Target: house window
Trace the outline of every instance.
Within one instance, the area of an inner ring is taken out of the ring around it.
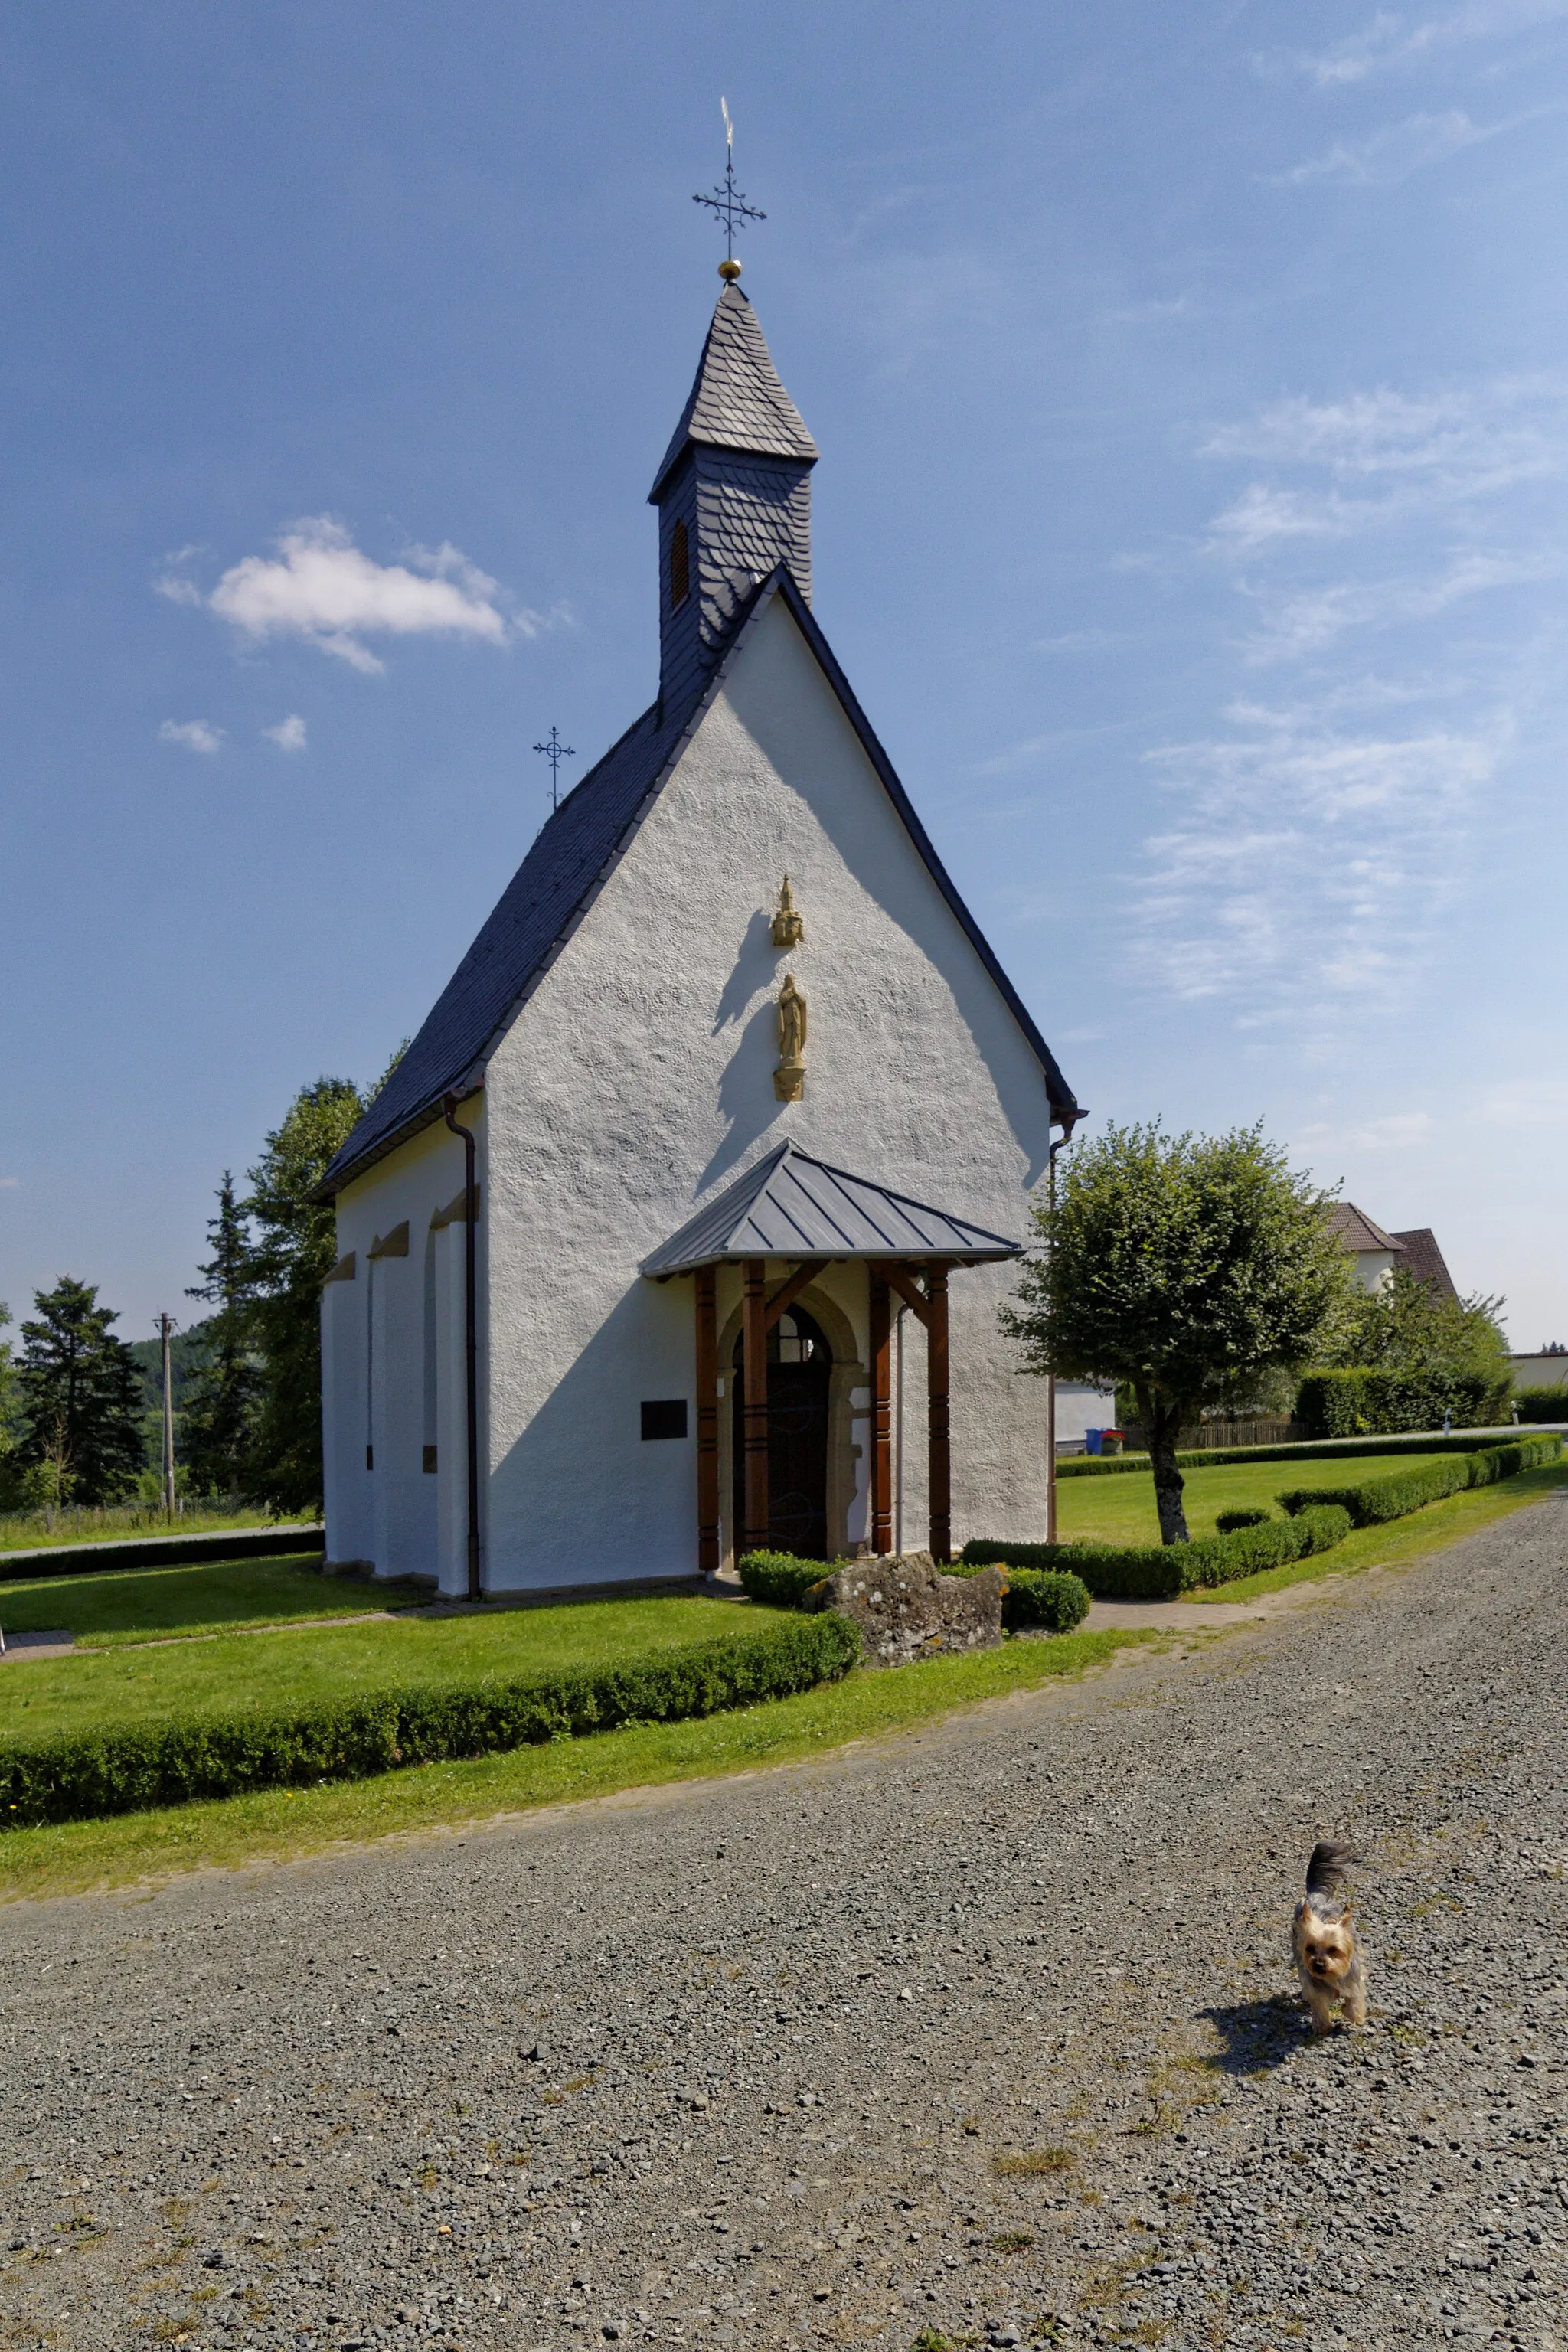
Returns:
[[[438,1469],[437,1445],[434,1444],[425,1444],[422,1449],[422,1471],[426,1474],[437,1474]]]
[[[671,538],[669,554],[669,578],[671,608],[678,608],[685,602],[689,593],[689,554],[687,527],[684,520],[677,520]]]
[[[685,1398],[669,1400],[643,1401],[641,1404],[641,1436],[644,1441],[683,1439],[688,1435],[688,1403]]]

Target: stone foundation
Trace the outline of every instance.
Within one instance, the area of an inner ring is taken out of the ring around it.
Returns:
[[[895,1665],[918,1657],[995,1646],[1000,1643],[1002,1599],[1007,1584],[1004,1571],[992,1566],[969,1578],[942,1574],[929,1552],[858,1559],[837,1570],[819,1589],[822,1605],[836,1610],[855,1623],[860,1634],[863,1661],[868,1665]]]

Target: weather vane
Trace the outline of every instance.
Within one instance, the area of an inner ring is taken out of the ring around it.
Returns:
[[[726,131],[726,162],[724,178],[710,194],[695,194],[692,200],[710,210],[724,227],[726,236],[726,258],[719,267],[719,275],[730,283],[740,276],[742,265],[734,257],[734,236],[748,222],[766,219],[766,214],[749,205],[735,185],[733,164],[733,127],[724,98],[720,100]]]
[[[549,761],[552,773],[552,812],[559,807],[558,772],[560,761],[576,756],[574,750],[560,741],[556,727],[552,724],[548,740],[535,744],[532,748]]]

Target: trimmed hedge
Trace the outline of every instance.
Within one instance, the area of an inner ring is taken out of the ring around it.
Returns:
[[[1561,1456],[1562,1438],[1545,1434],[1406,1469],[1382,1478],[1334,1489],[1318,1487],[1289,1490],[1278,1497],[1283,1509],[1294,1515],[1326,1502],[1337,1504],[1349,1513],[1355,1527],[1384,1524],[1464,1489],[1489,1485]]]
[[[1215,1522],[1217,1532],[1226,1534],[1267,1522],[1272,1516],[1267,1507],[1239,1507],[1217,1513]]]
[[[512,1683],[491,1680],[466,1687],[414,1687],[300,1713],[217,1718],[0,1746],[0,1822],[8,1827],[114,1814],[278,1786],[369,1777],[404,1765],[479,1756],[640,1721],[679,1721],[794,1694],[842,1675],[859,1657],[858,1636],[847,1621],[830,1613],[771,1627],[758,1635],[702,1643],[606,1667],[570,1669]]]
[[[796,1609],[805,1608],[808,1592],[843,1564],[807,1559],[783,1552],[758,1550],[741,1557],[737,1572],[742,1589],[752,1600],[776,1607]]]
[[[1026,1627],[1068,1633],[1081,1622],[1090,1604],[1090,1591],[1075,1573],[1050,1569],[1010,1578],[1003,1604],[1003,1623],[1010,1630]],[[738,1570],[743,1589],[753,1598],[775,1606],[805,1609],[814,1608],[813,1592],[837,1566],[775,1552],[755,1552],[742,1557]],[[990,1561],[972,1560],[967,1551],[941,1572],[963,1576],[973,1575]]]
[[[964,1559],[976,1567],[996,1563],[1016,1570],[1037,1567],[1070,1570],[1096,1598],[1166,1599],[1195,1587],[1224,1584],[1333,1547],[1350,1532],[1352,1521],[1346,1509],[1331,1507],[1250,1526],[1229,1534],[1196,1538],[1184,1545],[1134,1546],[1010,1544],[974,1539],[964,1547]]]
[[[1502,1420],[1483,1434],[1443,1435],[1440,1427],[1435,1432],[1424,1432],[1241,1448],[1184,1449],[1176,1454],[1177,1466],[1185,1470],[1266,1462],[1348,1459],[1404,1452],[1474,1452],[1497,1443],[1497,1433],[1510,1424]],[[1058,1478],[1138,1474],[1149,1475],[1152,1461],[1146,1453],[1115,1457],[1074,1456],[1058,1463]],[[1568,1412],[1552,1417],[1568,1419]]]
[[[1003,1606],[1004,1623],[1011,1630],[1029,1627],[1058,1633],[1068,1633],[1083,1621],[1090,1607],[1091,1594],[1086,1583],[1075,1573],[1064,1570],[1032,1570],[1025,1569],[1010,1571]]]
[[[1521,1389],[1514,1391],[1513,1402],[1520,1421],[1528,1423],[1553,1422],[1568,1422],[1568,1388],[1560,1386]]]
[[[1349,1437],[1359,1433],[1413,1432],[1440,1428],[1446,1412],[1460,1426],[1491,1428],[1503,1422],[1509,1412],[1511,1384],[1508,1373],[1446,1371],[1391,1371],[1352,1369],[1322,1370],[1307,1375],[1298,1391],[1296,1414],[1316,1438]]]
[[[1060,1634],[1073,1631],[1086,1617],[1093,1596],[1081,1578],[1068,1569],[1016,1567],[1011,1564],[970,1559],[966,1547],[965,1553],[942,1572],[965,1577],[975,1575],[986,1565],[1005,1564],[1008,1570],[1003,1605],[1003,1623],[1008,1630],[1037,1629]]]

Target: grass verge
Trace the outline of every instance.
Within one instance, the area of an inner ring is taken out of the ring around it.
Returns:
[[[1568,1484],[1567,1460],[1526,1471],[1495,1486],[1467,1491],[1427,1506],[1400,1520],[1355,1531],[1330,1551],[1231,1583],[1184,1592],[1182,1601],[1207,1604],[1244,1601],[1305,1581],[1362,1572],[1375,1567],[1404,1565],[1417,1558],[1444,1549]]]
[[[169,1567],[110,1569],[74,1580],[48,1577],[0,1583],[0,1626],[7,1633],[60,1628],[71,1632],[79,1648],[112,1647],[170,1637],[200,1635],[405,1609],[430,1601],[425,1588],[330,1579],[301,1568],[297,1556]]]
[[[0,1748],[62,1736],[141,1730],[158,1725],[328,1708],[414,1687],[433,1690],[582,1668],[607,1667],[642,1654],[743,1636],[789,1620],[789,1613],[703,1596],[671,1595],[605,1600],[484,1615],[404,1617],[247,1633],[245,1637],[86,1650],[62,1658],[0,1665],[5,1700]]]
[[[0,1514],[0,1557],[11,1550],[66,1547],[142,1538],[181,1538],[211,1533],[236,1531],[253,1532],[272,1527],[291,1528],[315,1523],[312,1512],[279,1516],[252,1508],[231,1512],[191,1507],[172,1521],[158,1506],[132,1504],[43,1512]]]
[[[939,1718],[960,1707],[1083,1674],[1130,1643],[1157,1638],[1145,1633],[1102,1632],[1006,1642],[999,1650],[924,1662],[890,1672],[855,1671],[844,1681],[748,1710],[670,1725],[642,1725],[490,1757],[415,1768],[367,1780],[295,1791],[268,1790],[216,1802],[9,1832],[0,1841],[0,1899],[38,1898],[122,1886],[196,1869],[280,1861],[398,1833],[449,1827],[558,1802],[796,1761]]]
[[[1448,1458],[1443,1454],[1407,1451],[1384,1455],[1369,1454],[1348,1466],[1343,1459],[1225,1465],[1184,1471],[1184,1508],[1194,1536],[1215,1534],[1218,1513],[1234,1507],[1260,1507],[1278,1514],[1278,1495],[1289,1488],[1343,1486],[1349,1478],[1364,1479]],[[1157,1543],[1161,1540],[1151,1472],[1106,1478],[1063,1481],[1058,1487],[1059,1528],[1064,1539],[1123,1544]]]

